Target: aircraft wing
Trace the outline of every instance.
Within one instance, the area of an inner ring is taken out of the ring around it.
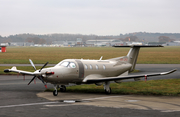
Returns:
[[[25,75],[34,75],[34,73],[32,72],[25,71],[21,70],[17,70],[17,68],[15,66],[10,69],[6,69],[3,71],[7,73],[10,72],[14,72],[19,73]]]
[[[98,78],[100,77],[94,78],[95,77],[91,78],[89,77],[84,79],[83,82],[87,83],[88,84],[92,83],[96,83],[110,81],[120,80],[131,79],[136,78],[147,77],[145,78],[155,76],[165,75],[175,72],[176,70],[175,69],[167,72],[157,73],[146,74],[138,75],[129,75],[125,76],[111,77],[106,77]]]

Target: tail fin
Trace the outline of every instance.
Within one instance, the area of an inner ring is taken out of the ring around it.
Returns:
[[[139,53],[140,47],[132,47],[129,51],[127,55],[128,59],[128,63],[132,64],[132,66],[130,70],[128,71],[131,72],[135,69],[135,67]]]
[[[135,69],[135,67],[137,60],[140,48],[143,47],[164,47],[160,45],[155,46],[151,46],[139,45],[133,45],[131,46],[112,46],[115,47],[131,47],[131,48],[128,53],[127,55],[128,59],[128,63],[132,64],[132,66],[130,70],[128,71],[131,72]]]

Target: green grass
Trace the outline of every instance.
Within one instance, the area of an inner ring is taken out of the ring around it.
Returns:
[[[176,46],[178,47],[171,47],[155,48],[144,48],[140,50],[139,55],[138,62],[136,63],[147,64],[153,64],[151,63],[158,64],[179,64],[180,62],[180,46]]]
[[[129,82],[115,83],[111,83],[110,88],[111,86],[112,94],[126,94],[143,95],[156,95],[173,96],[180,96],[180,79],[165,79],[163,80],[152,80],[145,82],[143,81]],[[104,93],[104,91],[103,86],[97,86],[93,84],[91,85],[79,85],[75,86],[67,87],[67,92],[73,92],[90,93]],[[53,89],[48,89],[45,91],[53,91]]]
[[[51,64],[56,64],[62,60],[71,58],[74,59],[82,59],[80,58],[87,59],[99,59],[102,55],[104,59],[108,59],[121,56],[127,55],[128,52],[130,48],[123,48],[103,47],[78,47],[70,48],[50,47],[7,47],[7,52],[5,53],[0,53],[0,64],[29,64],[29,58],[32,59],[35,64],[43,64],[47,62]],[[146,64],[180,64],[180,47],[163,47],[161,48],[141,48],[137,62],[137,63]]]

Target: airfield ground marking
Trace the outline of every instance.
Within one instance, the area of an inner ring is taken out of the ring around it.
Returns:
[[[47,107],[54,107],[67,106],[74,106],[76,105],[68,104],[59,104],[61,105],[57,104],[59,105],[44,105]]]
[[[0,106],[0,108],[4,108],[17,107],[27,106],[38,105],[51,104],[60,103],[56,101],[57,102],[49,102],[35,103],[22,104],[12,105]],[[110,98],[121,97],[123,96],[110,96],[106,97],[94,98],[84,99],[81,100],[90,100],[103,99]],[[67,106],[67,104],[65,105],[55,105],[58,106]],[[54,105],[45,105],[48,106],[56,106]]]
[[[89,99],[82,99],[82,103],[83,101],[88,101],[89,100],[107,99],[108,98],[124,97],[124,96],[106,96],[106,97],[99,97],[99,98],[89,98]],[[68,102],[68,100],[64,100],[65,103],[67,101],[67,103],[66,104],[61,104],[61,105],[58,104],[58,105],[44,105],[48,107],[58,107],[58,106],[74,106],[69,104],[73,104],[73,102],[72,102],[73,100],[69,100],[70,102]],[[74,103],[75,103],[75,100]],[[67,104],[68,103],[68,104]]]
[[[42,102],[40,103],[34,103],[22,104],[12,105],[0,106],[0,108],[5,108],[18,107],[26,106],[39,105],[49,104],[60,103],[58,102]]]
[[[81,100],[93,100],[100,99],[113,98],[120,97],[124,97],[122,96],[106,96],[108,97],[103,97],[95,98],[83,99]]]

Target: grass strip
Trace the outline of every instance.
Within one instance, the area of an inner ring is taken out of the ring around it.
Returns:
[[[66,59],[82,59],[80,58],[87,59],[98,59],[102,56],[103,56],[103,60],[118,57],[127,55],[127,54],[130,49],[131,48],[123,48],[103,47],[83,47],[63,48],[58,47],[54,48],[48,47],[39,47],[41,48],[33,47],[17,47],[11,48],[13,47],[7,47],[7,52],[5,53],[0,53],[0,64],[29,64],[29,59],[33,59],[34,64],[44,64],[49,61],[49,64],[56,64],[60,62],[61,60]],[[151,48],[144,48],[140,49],[139,55],[137,61],[138,64],[180,64],[180,46],[174,46],[176,47],[171,47]]]
[[[146,82],[142,81],[131,82],[113,83],[111,83],[110,88],[111,86],[112,94],[119,94],[124,95],[122,94],[137,95],[154,95],[171,96],[180,96],[180,79],[163,79],[161,80],[151,80]],[[71,92],[88,93],[104,93],[104,91],[103,86],[97,86],[93,84],[89,85],[79,85],[67,87],[67,92]],[[48,89],[44,91],[52,91],[55,89]]]

